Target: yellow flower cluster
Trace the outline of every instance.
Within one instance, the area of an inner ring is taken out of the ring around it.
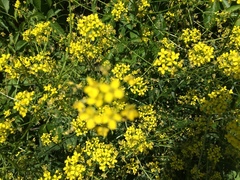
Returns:
[[[43,175],[44,176],[38,179],[39,180],[58,180],[62,179],[62,176],[60,172],[59,173],[59,169],[58,171],[57,169],[55,173],[52,177],[51,174],[48,170],[44,170]]]
[[[105,60],[101,65],[99,69],[102,73],[102,74],[106,76],[107,75],[108,75],[111,68],[111,64],[112,65],[110,61],[109,60]]]
[[[126,139],[119,142],[120,146],[120,149],[124,149],[125,153],[134,153],[132,154],[146,153],[153,148],[153,142],[148,142],[146,138],[146,134],[140,128],[136,128],[133,126],[131,126],[127,128],[127,130],[124,135],[125,138]]]
[[[49,94],[52,95],[53,95],[57,93],[57,90],[54,86],[53,88],[51,84],[46,85],[44,87],[44,91],[51,93]]]
[[[57,107],[60,102],[63,103],[63,101],[62,101],[65,97],[66,96],[65,91],[65,87],[61,85],[56,86],[58,87],[52,87],[54,86],[50,84],[43,86],[44,90],[42,96],[38,99],[38,103],[32,106],[32,109],[33,107],[35,113],[38,112],[38,114],[40,110],[45,107],[45,104],[47,104],[49,110],[48,112],[50,113],[54,111],[53,109]],[[58,107],[58,110],[62,109],[60,108],[62,107]]]
[[[77,31],[78,29],[80,35],[81,35],[89,40],[94,41],[96,38],[108,35],[114,33],[114,30],[112,26],[110,25],[106,25],[98,18],[98,14],[92,14],[88,16],[83,16],[82,18],[78,19],[77,27]]]
[[[181,151],[185,158],[186,157],[187,157],[191,159],[192,157],[196,156],[200,156],[202,145],[203,147],[203,142],[198,140],[199,139],[195,139],[191,141],[186,143],[185,144],[183,149],[181,149]]]
[[[137,3],[138,7],[138,11],[145,11],[147,7],[150,7],[150,4],[148,0],[140,0],[140,2],[138,1]]]
[[[51,72],[54,67],[55,64],[54,63],[49,56],[49,53],[43,52],[41,52],[35,56],[31,56],[27,58],[21,58],[20,56],[20,61],[24,63],[25,67],[28,67],[29,69],[29,73],[35,75],[40,71],[47,73]]]
[[[77,118],[72,120],[71,124],[73,128],[73,129],[78,137],[79,136],[86,134],[88,131],[87,124],[86,126],[86,121],[82,118],[79,117],[81,116],[77,116]],[[76,102],[74,105],[75,107],[76,105],[76,107],[80,105],[81,104],[77,104],[80,102]],[[86,111],[87,113],[87,110]]]
[[[122,80],[123,80],[128,71],[130,71],[130,65],[128,65],[121,63],[123,64],[116,64],[114,68],[113,67],[112,72],[117,79]]]
[[[68,16],[66,20],[72,27],[74,24],[74,20],[75,14],[74,13],[70,13],[69,15],[68,13]]]
[[[169,39],[165,37],[161,40],[161,44],[162,44],[164,48],[169,49],[173,49],[174,47],[174,43]]]
[[[208,114],[221,114],[225,112],[229,106],[232,100],[232,96],[233,92],[234,91],[226,89],[226,85],[218,90],[213,91],[209,94],[208,95],[209,99],[207,100],[205,97],[199,100],[200,102],[200,110]]]
[[[2,54],[0,58],[0,71],[3,71],[4,70],[6,65],[7,65],[10,58],[10,54]]]
[[[230,37],[229,35],[230,40],[229,44],[234,46],[235,48],[239,49],[240,47],[240,27],[238,26],[234,26],[232,30]]]
[[[223,69],[223,73],[227,75],[228,76],[232,76],[236,79],[240,79],[240,55],[238,51],[234,50],[230,50],[230,52],[223,53],[222,55],[217,58],[218,67],[221,69]]]
[[[134,75],[138,74],[138,71],[133,71],[132,73],[127,75],[124,77],[124,81],[127,82],[130,88],[130,91],[134,94],[138,94],[140,96],[144,96],[148,89],[147,82],[143,80],[145,79],[142,77],[137,77]]]
[[[222,176],[220,172],[216,171],[214,171],[214,172],[211,176],[209,180],[222,180]]]
[[[158,71],[163,75],[167,72],[171,73],[173,75],[177,70],[177,68],[181,68],[183,64],[181,61],[178,61],[179,57],[179,53],[175,53],[174,51],[168,49],[162,48],[158,54],[159,57],[154,61],[153,66],[154,66],[158,67]]]
[[[240,118],[236,119],[228,123],[226,128],[227,132],[227,134],[225,136],[230,144],[237,149],[240,150],[240,141],[239,136],[240,138],[240,123],[239,119]]]
[[[204,179],[205,173],[201,172],[200,168],[195,164],[191,170],[190,172],[191,172],[192,177],[194,177],[194,179]]]
[[[16,0],[15,4],[14,5],[15,9],[19,9],[19,8],[21,4],[20,0]]]
[[[201,38],[201,32],[197,29],[196,28],[192,29],[186,28],[188,29],[184,29],[181,36],[180,35],[180,40],[183,40],[186,45],[191,42],[195,43],[199,41]]]
[[[69,48],[69,53],[73,55],[73,57],[78,59],[79,62],[83,62],[85,58],[84,56],[85,56],[89,59],[92,59],[97,58],[98,55],[101,50],[99,47],[94,45],[90,42],[85,39],[81,39],[75,42],[71,42]]]
[[[43,146],[47,146],[51,144],[52,140],[51,142],[51,134],[49,133],[43,133],[41,137],[41,141],[43,145]]]
[[[11,120],[10,122],[7,118],[5,121],[5,122],[0,123],[0,144],[5,142],[7,138],[8,134],[10,134],[14,133],[14,129],[13,131]]]
[[[76,33],[72,33],[73,37],[72,36],[73,41],[71,41],[69,46],[66,50],[72,55],[74,60],[77,59],[81,62],[85,60],[86,58],[90,59],[90,60],[95,58],[99,61],[102,61],[101,57],[103,56],[103,52],[107,49],[112,45],[114,41],[112,37],[115,33],[114,29],[111,25],[107,25],[105,24],[99,19],[97,14],[92,14],[88,16],[84,16],[76,21],[78,22],[77,26],[78,33],[82,36],[78,37]]]
[[[84,158],[81,153],[79,153],[76,151],[75,150],[72,156],[73,157],[67,157],[67,159],[65,161],[65,167],[63,168],[64,172],[66,175],[66,179],[74,180],[75,179],[80,179],[78,180],[84,179],[84,172],[86,171],[85,162]]]
[[[4,113],[3,113],[5,118],[11,115],[11,113],[10,109],[6,110],[5,109]]]
[[[139,128],[143,129],[141,130],[146,130],[148,132],[154,131],[157,126],[157,121],[156,112],[157,111],[153,110],[153,105],[142,105],[144,106],[140,106],[138,109],[140,122],[139,123]]]
[[[216,165],[219,161],[222,156],[221,153],[221,148],[218,146],[217,145],[210,147],[207,151],[207,157],[209,161],[213,162],[214,165]]]
[[[114,20],[117,21],[121,18],[122,14],[127,13],[128,11],[126,7],[125,9],[124,3],[120,0],[118,2],[114,4],[113,11],[112,9],[111,13],[114,17]]]
[[[141,163],[138,159],[134,158],[132,158],[131,157],[130,162],[128,162],[124,167],[128,170],[126,172],[129,174],[134,174],[134,175],[139,171],[141,167]]]
[[[25,91],[22,92],[18,92],[15,97],[16,101],[15,101],[13,109],[17,110],[22,117],[25,117],[27,113],[28,109],[27,110],[28,106],[32,100],[33,99],[34,91],[31,92]]]
[[[146,167],[149,168],[152,173],[156,173],[159,174],[161,170],[160,167],[161,167],[159,161],[158,163],[157,159],[154,159],[154,160],[148,163],[146,163]],[[160,179],[158,175],[157,175],[154,177],[158,180]]]
[[[112,70],[112,71],[114,75],[117,79],[125,81],[127,83],[128,83],[130,90],[133,94],[139,94],[137,95],[142,96],[148,91],[147,82],[145,82],[143,77],[138,76],[136,77],[137,74],[139,74],[139,71],[133,71],[132,73],[128,74],[128,71],[130,71],[130,65],[122,64],[116,64],[116,65]]]
[[[23,74],[31,74],[36,75],[40,72],[44,72],[47,73],[51,72],[54,67],[54,63],[48,55],[50,54],[44,52],[40,52],[40,53],[34,56],[24,57],[25,56],[20,56],[17,58],[10,58],[10,55],[2,55],[2,57],[0,59],[0,71],[2,70],[8,74],[10,78],[15,79],[13,78],[18,78]]]
[[[99,140],[97,137],[90,140],[86,141],[86,145],[83,151],[90,157],[91,157],[91,160],[97,162],[99,165],[99,169],[106,172],[107,168],[114,168],[117,161],[118,152],[115,147],[111,144],[106,144],[102,142],[99,142]]]
[[[125,117],[126,119],[133,120],[139,115],[133,106],[127,104],[121,112],[116,107],[112,106],[113,101],[122,99],[124,96],[124,90],[120,86],[120,81],[116,79],[113,79],[110,84],[104,83],[99,83],[91,78],[87,78],[88,84],[89,85],[84,88],[84,92],[89,96],[80,101],[74,103],[74,108],[78,110],[79,114],[76,121],[75,119],[72,124],[77,134],[80,135],[86,133],[86,128],[92,130],[90,129],[96,128],[98,134],[106,137],[109,130],[113,130],[117,128],[117,123],[123,121]],[[77,121],[79,124],[77,125]]]
[[[34,28],[31,28],[27,30],[24,32],[23,33],[23,40],[27,41],[28,42],[33,42],[31,41],[36,40],[37,43],[40,44],[48,42],[50,34],[51,34],[52,30],[50,21],[46,21],[48,22],[41,22],[37,24],[36,24]]]
[[[122,99],[124,96],[124,91],[120,86],[120,81],[117,79],[113,79],[110,84],[100,83],[99,83],[88,77],[87,80],[88,84],[89,85],[84,88],[84,92],[88,95],[86,102],[88,105],[94,105],[98,107],[102,106],[104,103],[104,102],[109,104],[110,103],[115,100],[120,99]]]
[[[198,66],[198,67],[208,62],[210,62],[213,57],[214,59],[213,51],[214,53],[214,48],[205,44],[206,43],[200,42],[196,44],[195,44],[192,49],[189,50],[188,55],[189,60],[192,67]]]
[[[172,168],[179,171],[184,169],[183,165],[184,167],[184,163],[183,160],[178,157],[175,155],[174,154],[171,158],[171,163],[170,164],[171,168]]]
[[[178,102],[180,104],[189,104],[195,106],[199,100],[198,95],[197,97],[197,92],[195,90],[192,90],[188,91],[186,95],[180,96],[179,95]]]
[[[146,43],[150,40],[150,37],[153,33],[148,29],[150,28],[144,28],[142,34],[142,38],[141,36],[142,41]]]

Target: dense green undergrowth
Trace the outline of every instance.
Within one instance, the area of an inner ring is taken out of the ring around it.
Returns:
[[[204,179],[208,180],[237,179],[240,168],[240,96],[240,19],[239,15],[240,1],[220,0],[117,0],[110,1],[91,0],[28,0],[22,1],[0,0],[0,156],[0,179],[37,179],[41,180],[80,179],[187,179]]]

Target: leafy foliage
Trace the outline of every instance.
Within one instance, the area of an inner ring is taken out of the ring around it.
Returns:
[[[217,179],[237,179],[240,168],[240,141],[239,137],[240,127],[239,97],[240,85],[239,71],[240,67],[240,34],[239,1],[219,0],[159,0],[138,0],[134,1],[124,0],[102,1],[98,0],[90,1],[28,0],[24,1],[0,0],[0,110],[0,179],[55,179]]]

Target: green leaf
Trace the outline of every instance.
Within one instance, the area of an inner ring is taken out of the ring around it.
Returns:
[[[1,6],[4,8],[7,13],[8,13],[9,9],[9,0],[0,0]]]
[[[235,26],[240,26],[240,19],[239,17],[235,23]]]
[[[47,13],[47,17],[48,19],[56,15],[55,14],[55,13],[53,9],[50,9]]]
[[[29,19],[34,19],[41,20],[45,20],[45,16],[43,14],[39,12],[35,12],[34,14],[29,17]]]
[[[0,27],[4,28],[5,29],[9,32],[9,28],[8,27],[2,20],[1,18],[0,21]]]
[[[109,21],[112,17],[112,15],[110,14],[104,14],[101,20],[104,22],[105,22]]]
[[[231,6],[228,1],[229,0],[222,0],[222,4],[224,8],[225,9],[229,8]]]
[[[240,9],[240,5],[234,5],[226,9],[227,12],[231,13],[235,11]]]
[[[17,34],[14,34],[13,41],[14,44],[16,44],[18,40],[19,36],[19,33],[15,33]]]
[[[40,12],[41,10],[41,0],[33,0],[33,4]]]
[[[208,29],[210,29],[214,26],[216,21],[215,20],[215,15],[216,17],[215,12],[216,12],[220,9],[220,5],[218,1],[214,1],[210,6],[204,13],[203,15],[204,17],[203,24],[204,22],[204,27]]]
[[[133,39],[139,38],[139,35],[135,34],[137,33],[131,32],[130,33],[130,38]]]
[[[52,17],[57,15],[61,10],[59,9],[55,11],[52,9],[50,9],[47,13],[47,17],[48,19]]]
[[[59,33],[63,35],[65,34],[64,29],[56,22],[52,23],[51,22],[51,27],[56,31],[58,32],[56,33]]]
[[[47,0],[47,3],[50,8],[52,5],[52,0]]]
[[[17,42],[16,45],[16,50],[18,51],[19,50],[27,44],[27,42],[23,40],[21,40]]]

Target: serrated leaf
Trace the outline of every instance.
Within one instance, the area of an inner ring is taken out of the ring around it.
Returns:
[[[214,1],[210,6],[211,7],[207,8],[203,15],[204,17],[203,24],[204,22],[204,27],[208,29],[211,29],[214,25],[216,21],[215,20],[215,15],[216,17],[215,12],[216,12],[220,9],[220,5],[218,1]]]
[[[1,1],[1,6],[4,8],[7,13],[8,13],[9,9],[9,0],[1,0],[0,3]]]

